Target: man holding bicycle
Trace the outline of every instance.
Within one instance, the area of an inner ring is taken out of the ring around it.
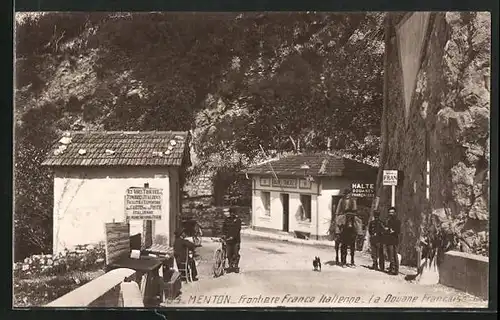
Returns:
[[[241,238],[240,234],[241,232],[241,219],[235,214],[234,209],[230,208],[225,208],[224,213],[225,219],[223,224],[222,233],[226,243],[227,256],[229,261],[229,267],[228,272],[233,272],[239,273],[239,267],[238,267],[240,256],[239,254]]]

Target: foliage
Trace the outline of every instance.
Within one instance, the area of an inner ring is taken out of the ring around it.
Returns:
[[[42,275],[48,276],[53,275],[60,275],[68,272],[81,271],[93,271],[104,268],[104,262],[105,254],[103,244],[97,245],[77,246],[76,250],[70,250],[66,249],[62,252],[56,255],[47,254],[43,255],[33,255],[24,259],[22,262],[16,262],[13,267],[14,271],[14,277],[20,279],[38,277]]]
[[[84,245],[76,247],[74,251],[66,250],[60,254],[54,256],[49,254],[45,255],[34,255],[26,258],[21,262],[14,263],[13,269],[14,289],[13,287],[14,299],[14,305],[18,307],[39,306],[44,305],[56,299],[101,275],[104,274],[104,249],[102,245]]]
[[[245,167],[269,157],[269,149],[281,153],[302,150],[325,150],[328,137],[332,147],[356,158],[376,161],[382,103],[382,13],[338,14],[309,12],[293,13],[63,13],[21,14],[16,16],[16,83],[15,90],[16,178],[15,215],[16,259],[22,259],[31,253],[48,252],[50,248],[52,186],[50,170],[39,166],[51,142],[64,130],[191,130],[193,134],[193,147],[196,157],[195,166],[217,172],[222,179],[223,193],[232,190],[239,171]]]

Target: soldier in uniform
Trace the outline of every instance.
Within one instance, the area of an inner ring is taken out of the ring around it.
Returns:
[[[385,268],[383,238],[385,227],[383,223],[380,219],[380,213],[378,210],[373,212],[373,220],[369,222],[368,229],[370,237],[371,255],[373,263],[372,269],[376,270],[384,270]]]
[[[400,221],[396,215],[396,207],[390,207],[388,211],[389,216],[386,223],[385,242],[390,263],[389,269],[389,273],[396,276],[399,272],[399,264],[397,250],[398,252],[399,237],[401,225]]]
[[[239,254],[241,238],[241,219],[235,214],[234,209],[226,208],[224,210],[225,219],[223,225],[222,231],[224,238],[226,241],[227,255],[229,263],[229,267],[228,272],[234,272],[239,273],[239,264],[240,256]]]

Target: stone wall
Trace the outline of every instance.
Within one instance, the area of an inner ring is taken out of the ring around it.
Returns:
[[[397,188],[396,203],[403,227],[400,251],[403,257],[403,264],[416,262],[416,243],[428,224],[430,213],[439,213],[442,221],[452,230],[458,240],[457,250],[487,254],[489,209],[489,129],[490,107],[490,14],[478,12],[431,13],[423,49],[423,54],[408,114],[405,114],[401,57],[404,53],[400,52],[395,28],[402,18],[401,14],[390,14],[386,29],[386,50],[387,54],[385,88],[386,98],[382,123],[382,147],[380,169],[399,169],[403,176]],[[378,180],[381,211],[385,212],[390,203],[390,187],[381,187],[381,173]],[[430,201],[426,200],[426,159],[431,163],[430,184]]]
[[[461,252],[452,251],[445,253],[443,260],[439,266],[439,282],[444,285],[475,295],[484,299],[488,299],[489,293],[489,259],[485,257]]]
[[[198,221],[201,226],[203,232],[203,236],[212,237],[216,237],[221,235],[224,218],[223,211],[223,207],[217,207],[203,201],[203,199],[199,199],[197,201],[192,200],[188,202],[184,202],[182,213],[182,218],[189,218]],[[236,213],[242,220],[242,225],[246,226],[250,225],[251,219],[251,208],[247,206],[232,206]]]

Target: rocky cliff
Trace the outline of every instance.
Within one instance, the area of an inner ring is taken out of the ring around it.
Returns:
[[[456,236],[455,249],[487,255],[489,232],[489,195],[490,131],[489,127],[490,115],[490,14],[479,12],[431,13],[413,26],[409,23],[402,29],[411,15],[394,13],[389,15],[386,27],[385,103],[382,124],[382,141],[380,169],[398,169],[402,175],[396,193],[396,204],[403,226],[400,252],[407,263],[415,263],[417,241],[429,226],[428,222],[431,215],[439,216],[441,222]],[[408,67],[408,50],[403,43],[418,42],[418,28],[422,28],[422,49],[413,86],[409,81],[408,73],[403,76],[403,69]],[[378,180],[380,203],[379,208],[384,212],[390,204],[390,187],[381,187],[383,174],[379,173]],[[430,185],[429,200],[426,196],[426,174],[427,160],[430,160]],[[409,108],[405,110],[405,99],[410,96]],[[409,87],[411,95],[405,94]]]

